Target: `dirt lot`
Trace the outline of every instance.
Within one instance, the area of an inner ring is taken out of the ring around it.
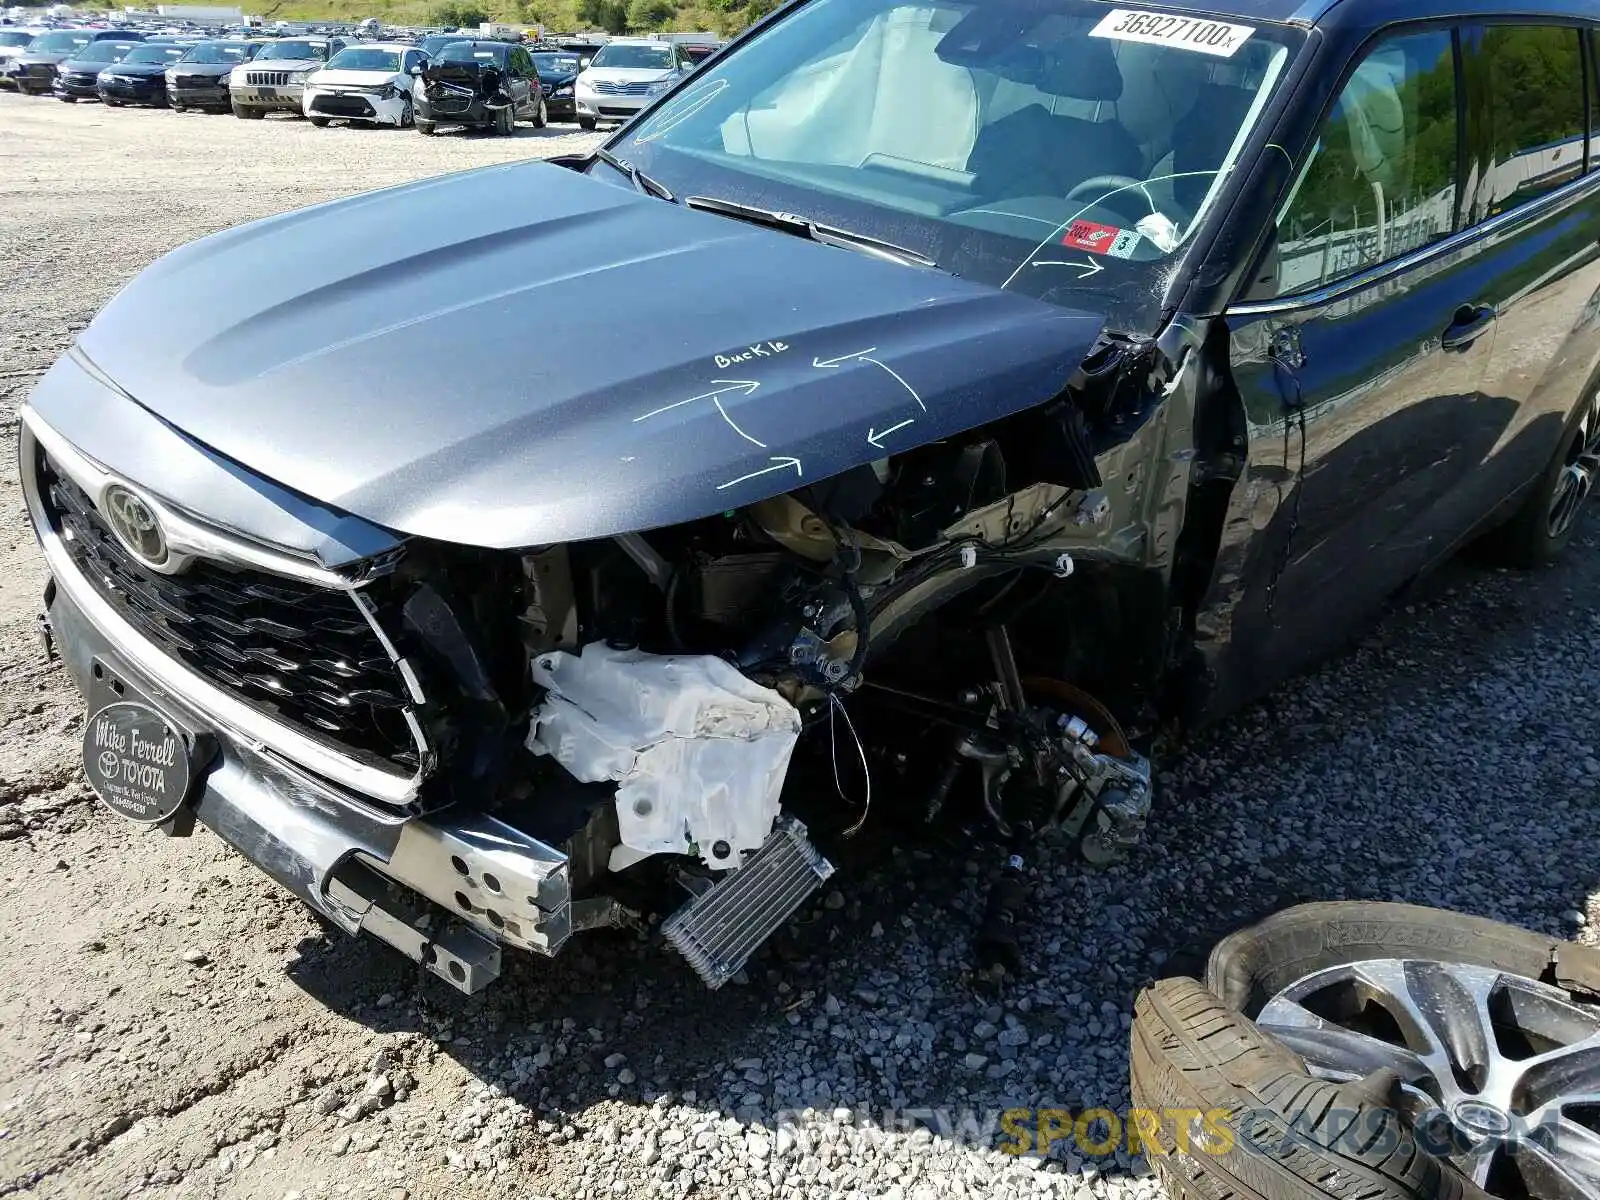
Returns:
[[[1560,568],[1532,579],[1455,567],[1406,602],[1352,654],[1197,741],[1170,767],[1148,850],[1137,864],[1090,876],[1064,856],[1041,875],[1035,978],[1000,1000],[973,995],[963,971],[964,936],[981,901],[978,864],[958,850],[902,850],[849,877],[752,969],[753,982],[710,997],[670,952],[620,936],[515,970],[485,996],[466,1001],[380,947],[336,937],[203,830],[187,841],[143,833],[107,814],[89,795],[75,766],[82,711],[62,672],[42,662],[33,623],[43,571],[24,518],[10,439],[0,451],[0,914],[10,970],[0,977],[0,1195],[308,1197],[696,1195],[1152,1195],[1152,1186],[1125,1157],[1018,1162],[949,1137],[863,1131],[863,1113],[923,1105],[993,1114],[1009,1104],[1125,1106],[1125,1026],[1134,988],[1236,923],[1300,898],[1372,897],[1443,903],[1570,936],[1597,912],[1600,760],[1600,565],[1592,532]],[[593,139],[558,129],[503,139],[342,129],[0,97],[0,411],[13,412],[37,377],[122,282],[169,248],[230,224],[358,190],[468,166],[575,149]],[[788,1108],[811,1109],[799,1137],[773,1125]]]

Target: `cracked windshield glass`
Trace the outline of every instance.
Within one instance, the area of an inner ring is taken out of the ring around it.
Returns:
[[[706,71],[612,147],[617,156],[681,197],[708,197],[789,212],[923,254],[949,272],[1065,303],[1081,303],[1083,289],[1153,291],[1243,147],[1301,36],[1288,28],[1194,14],[1156,13],[1071,0],[1011,0],[982,4],[906,4],[888,0],[816,0]]]

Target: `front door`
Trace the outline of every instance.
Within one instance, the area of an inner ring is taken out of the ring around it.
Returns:
[[[1453,235],[1462,227],[1455,31],[1435,26],[1390,33],[1365,48],[1350,71],[1277,217],[1277,294],[1231,307],[1231,361],[1248,422],[1248,467],[1234,490],[1219,566],[1199,635],[1218,643],[1222,704],[1262,691],[1297,667],[1333,649],[1431,557],[1427,513],[1464,464],[1478,462],[1511,418],[1510,407],[1483,394],[1482,384],[1497,335],[1497,319],[1478,264],[1481,246]]]

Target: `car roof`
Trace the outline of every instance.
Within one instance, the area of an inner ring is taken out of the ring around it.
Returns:
[[[392,42],[358,42],[345,46],[345,50],[362,49],[369,49],[391,51],[399,53],[416,48],[412,44]]]
[[[1219,17],[1278,22],[1305,26],[1340,24],[1382,25],[1405,20],[1451,15],[1465,19],[1487,15],[1574,17],[1595,19],[1593,0],[1462,0],[1446,5],[1413,0],[1201,0],[1197,3],[1180,5],[1185,9],[1208,12]]]

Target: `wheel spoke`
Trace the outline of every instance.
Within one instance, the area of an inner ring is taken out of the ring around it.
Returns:
[[[1555,1102],[1572,1103],[1574,1094],[1600,1092],[1600,1032],[1521,1061],[1521,1076],[1517,1088],[1520,1100],[1529,1108],[1539,1108]]]
[[[1563,1141],[1549,1148],[1537,1141],[1526,1141],[1516,1148],[1514,1162],[1526,1185],[1529,1194],[1543,1200],[1600,1200],[1600,1176],[1591,1173],[1585,1159],[1572,1157],[1565,1152]],[[1569,1125],[1573,1123],[1564,1121],[1561,1125]]]
[[[1400,972],[1400,988],[1393,987],[1393,979],[1385,979],[1394,998],[1403,1004],[1408,1015],[1426,1028],[1432,1042],[1443,1048],[1459,1078],[1470,1079],[1480,1088],[1495,1055],[1494,1035],[1487,1001],[1493,984],[1482,975],[1468,979],[1443,964],[1424,961],[1405,961]]]
[[[1370,1035],[1341,1027],[1315,1014],[1297,1003],[1280,999],[1274,1003],[1270,1012],[1263,1011],[1260,1027],[1282,1041],[1322,1074],[1342,1080],[1359,1078],[1383,1068],[1393,1069],[1405,1083],[1417,1084],[1432,1079],[1433,1073],[1416,1052]]]

